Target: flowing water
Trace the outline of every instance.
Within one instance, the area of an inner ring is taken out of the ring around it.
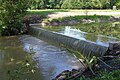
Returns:
[[[110,41],[111,42],[115,42],[120,40],[119,39],[115,37],[111,37],[102,35],[96,35],[92,33],[90,33],[84,32],[78,29],[71,28],[70,26],[66,26],[65,28],[66,29],[60,32],[58,32],[64,35],[65,35],[76,38],[82,40],[87,41],[91,41],[96,43],[97,44],[105,46],[109,46]]]
[[[60,73],[65,70],[72,70],[73,68],[76,69],[83,68],[82,64],[74,57],[70,54],[66,52],[66,51],[59,48],[51,45],[41,40],[31,36],[27,35],[21,35],[23,36],[15,37],[17,36],[5,37],[0,37],[0,80],[10,80],[10,78],[11,77],[16,76],[17,73],[9,75],[10,72],[13,72],[18,70],[17,65],[18,64],[23,60],[25,60],[27,55],[30,54],[32,57],[37,63],[37,65],[39,68],[40,69],[36,70],[36,73],[30,73],[26,75],[21,75],[20,78],[21,76],[20,80],[50,80],[56,76]],[[15,79],[11,79],[12,80],[17,80]]]
[[[62,34],[65,35],[76,38],[78,39],[91,41],[96,43],[100,45],[107,46],[109,46],[109,42],[113,42],[120,41],[120,24],[119,22],[115,22],[113,23],[92,23],[84,24],[82,23],[78,25],[72,26],[53,26],[55,27],[49,26],[48,26],[44,28],[51,31],[54,31]]]
[[[41,71],[43,76],[44,76],[46,80],[50,80],[62,72],[62,71],[67,70],[78,69],[83,68],[83,66],[79,61],[79,60],[74,57],[70,54],[66,52],[66,51],[52,45],[50,45],[47,43],[39,39],[26,35],[26,36],[21,37],[21,40],[24,44],[24,49],[26,52],[30,52],[32,49],[32,51],[34,54],[32,55],[35,61],[37,61],[39,67]]]
[[[83,68],[82,64],[74,57],[70,54],[64,50],[49,44],[41,40],[31,36],[27,35],[21,35],[23,36],[15,37],[17,36],[5,37],[0,37],[0,80],[9,80],[10,75],[9,74],[8,75],[9,71],[14,71],[12,70],[16,69],[16,65],[22,60],[26,59],[26,57],[28,54],[29,52],[32,57],[37,63],[37,65],[39,68],[35,74],[31,73],[26,76],[27,75],[22,75],[22,80],[50,80],[60,73],[65,70],[69,70]],[[47,27],[46,29],[53,31],[59,32],[60,34],[65,35],[79,39],[85,40],[89,40],[97,43],[101,45],[108,46],[108,43],[111,41],[119,41],[120,37],[120,24],[118,23],[92,23],[90,24],[82,24],[74,26],[66,26],[68,27],[63,26],[57,27],[59,26],[53,27]]]
[[[102,35],[112,37],[120,38],[120,22],[112,22],[114,23],[110,22],[104,22],[102,23],[82,23],[77,25],[71,26],[69,27],[76,29],[77,29],[84,32],[92,33],[96,35]],[[63,31],[65,28],[65,26],[53,26],[55,27],[51,26],[47,26],[43,28],[45,28],[45,29],[58,32],[61,31]]]

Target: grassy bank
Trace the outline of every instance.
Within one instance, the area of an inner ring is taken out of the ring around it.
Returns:
[[[85,12],[87,10],[89,12],[119,12],[120,10],[114,10],[110,9],[106,10],[102,10],[98,9],[100,10],[95,9],[97,10],[92,9],[88,9],[82,10],[74,9],[72,10],[68,10],[71,12]]]
[[[111,16],[107,16],[93,15],[88,15],[86,16],[72,16],[60,18],[54,19],[44,19],[43,21],[46,25],[55,26],[66,25],[66,26],[79,24],[79,23],[83,22],[81,23],[86,23],[99,22],[106,22],[111,21]]]
[[[63,9],[46,9],[44,10],[28,10],[27,15],[28,16],[32,17],[32,19],[27,19],[30,20],[39,20],[37,21],[32,21],[34,22],[38,22],[38,23],[42,21],[44,21],[46,23],[57,22],[61,22],[61,23],[65,21],[65,22],[73,20],[78,22],[79,21],[83,20],[84,19],[88,19],[96,21],[99,20],[109,20],[111,16],[115,16],[118,17],[119,15],[118,13],[120,10],[77,10]],[[65,16],[61,16],[64,15],[64,12],[71,12],[69,13],[65,13]],[[57,13],[57,12],[61,12],[62,13]],[[48,15],[49,15],[51,16],[49,18]],[[111,13],[106,13],[109,12]],[[75,15],[77,14],[78,16]],[[105,11],[105,15],[104,13]],[[51,15],[49,14],[53,14]],[[59,16],[56,16],[57,15]]]
[[[116,70],[114,71],[109,73],[104,71],[104,72],[99,73],[100,76],[101,74],[101,76],[93,78],[94,79],[90,78],[86,78],[85,76],[80,77],[80,80],[119,80],[120,78],[120,70]]]
[[[120,70],[116,70],[110,73],[104,72],[100,75],[103,75],[94,79],[96,80],[119,80],[120,78]]]
[[[28,10],[27,15],[37,15],[48,16],[46,15],[51,14],[57,12],[68,12],[70,10],[58,9],[46,9],[44,10]]]
[[[59,21],[60,22],[68,20],[79,20],[80,21],[84,19],[97,20],[102,19],[106,20],[110,19],[110,16],[106,16],[94,15],[87,15],[85,16],[72,16],[60,18],[56,19],[52,19],[51,21]]]
[[[26,14],[30,15],[28,14],[33,15],[44,15],[44,16],[52,13],[59,12],[81,12],[82,13],[87,11],[88,12],[99,12],[97,13],[102,12],[120,12],[120,10],[95,10],[93,9],[89,10],[91,9],[87,10],[83,10],[73,9],[42,9],[40,10],[26,10],[29,12]]]

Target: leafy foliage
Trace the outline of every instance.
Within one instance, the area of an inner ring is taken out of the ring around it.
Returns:
[[[110,73],[104,71],[101,73],[99,74],[102,76],[96,77],[93,79],[95,80],[119,80],[120,78],[120,70],[116,70]],[[94,80],[92,79],[94,78],[90,78],[88,77],[87,79],[84,75],[80,77],[80,80]]]
[[[117,71],[113,71],[112,73],[105,73],[107,72],[102,73],[102,76],[100,77],[95,78],[95,80],[119,80],[120,78],[120,70],[115,70]]]
[[[72,8],[79,9],[79,8],[82,9],[98,9],[107,8],[107,10],[110,6],[110,0],[84,0],[86,1],[78,0],[74,0],[76,1],[71,0],[67,1],[69,0],[65,0],[62,6],[62,8],[69,8],[71,9],[71,6],[67,5],[67,7],[66,6],[65,4],[68,3],[66,4],[71,4],[72,6]],[[77,7],[76,8],[76,6],[77,6]]]
[[[0,15],[1,13],[0,18],[0,29],[1,35],[14,35],[22,33],[21,26],[22,28],[22,17],[25,15],[26,11],[30,5],[30,0],[0,0]]]
[[[116,5],[119,10],[120,8],[120,3],[119,1]]]
[[[33,0],[32,2],[31,9],[46,9],[47,8],[52,9],[56,9],[60,8],[60,7],[62,4],[63,0]]]
[[[79,1],[81,0],[73,0],[75,1],[71,0],[65,0],[61,7],[61,8],[74,9],[78,9],[82,8],[82,2]]]
[[[118,3],[120,3],[120,0],[33,0],[33,2],[31,6],[31,9],[62,9],[60,8],[65,9],[112,9],[113,6],[117,6],[117,9],[120,9]]]

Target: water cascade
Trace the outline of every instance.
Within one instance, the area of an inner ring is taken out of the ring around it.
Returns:
[[[30,34],[38,38],[48,41],[53,42],[53,43],[61,45],[62,44],[74,50],[80,51],[83,54],[87,57],[94,56],[101,56],[106,55],[104,54],[108,51],[109,47],[109,43],[112,42],[114,45],[114,41],[118,41],[117,40],[116,38],[108,37],[100,35],[92,35],[85,32],[83,32],[79,30],[75,29],[71,29],[71,28],[67,26],[64,31],[59,32],[49,31],[46,30],[39,27],[37,27],[33,25],[29,28],[29,34]],[[91,38],[94,40],[89,39]]]

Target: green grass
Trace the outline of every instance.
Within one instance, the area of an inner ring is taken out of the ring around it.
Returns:
[[[26,10],[29,12],[26,14],[31,15],[40,15],[47,16],[49,14],[57,12],[85,12],[86,10],[82,10],[72,9],[43,9],[41,10]],[[94,10],[90,9],[92,10],[87,10],[88,12],[120,12],[120,10]]]
[[[102,76],[94,78],[96,79],[94,80],[119,80],[120,78],[120,70],[116,70],[111,73],[104,72],[101,74]]]
[[[88,16],[72,16],[66,17],[55,19],[50,20],[50,22],[59,21],[59,22],[63,22],[67,20],[67,21],[72,20],[76,20],[80,21],[84,19],[87,19],[96,20],[94,21],[102,19],[107,20],[111,17],[110,16],[106,16],[94,15],[90,15]]]
[[[86,78],[85,76],[81,76],[80,79],[81,80],[120,80],[120,70],[116,70],[110,73],[106,72],[99,73],[101,74],[98,75],[102,75],[101,76],[93,78],[88,78],[90,77]]]
[[[70,9],[72,10],[67,9],[71,12],[85,12],[87,10],[89,12],[119,12],[120,10],[111,10],[113,9],[105,10],[97,10],[91,9],[81,10],[83,9],[77,10],[79,9],[72,9],[74,10]]]
[[[94,20],[99,19],[107,19],[111,17],[109,16],[103,16],[95,15],[92,15],[88,16],[72,16],[63,18],[63,20],[66,19],[70,19],[74,20],[75,18],[75,20],[86,19],[90,19]]]
[[[51,14],[57,12],[68,12],[70,10],[58,9],[46,9],[44,10],[28,10],[28,13],[26,14],[31,15],[39,15],[48,16],[46,15]]]

